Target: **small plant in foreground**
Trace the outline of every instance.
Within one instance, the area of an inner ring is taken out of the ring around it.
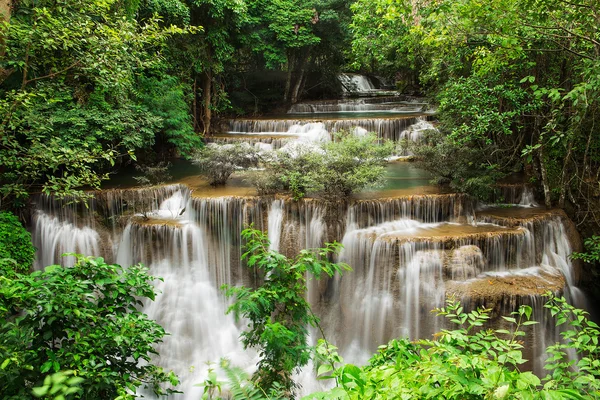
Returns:
[[[568,322],[571,328],[562,333],[563,342],[549,347],[547,351],[550,356],[545,368],[553,372],[542,380],[530,372],[521,372],[520,367],[525,361],[522,356],[523,343],[521,339],[525,334],[521,327],[537,323],[531,320],[532,308],[524,305],[510,315],[502,318],[514,326],[511,330],[499,329],[495,330],[483,328],[488,319],[490,310],[480,309],[466,313],[458,300],[448,299],[446,307],[434,310],[455,325],[456,329],[440,331],[435,340],[421,340],[414,342],[404,339],[395,339],[380,348],[367,365],[361,368],[348,364],[335,368],[329,366],[342,361],[336,352],[319,352],[331,357],[321,361],[317,373],[324,379],[336,378],[336,387],[327,392],[317,393],[306,396],[304,400],[321,399],[428,399],[520,399],[524,400],[551,399],[596,399],[600,394],[599,388],[600,367],[597,344],[600,333],[596,324],[588,320],[585,312],[569,305],[564,298],[557,298],[549,294],[550,298],[546,306],[557,319],[558,326]],[[580,357],[579,361],[569,360],[567,353],[573,349]]]
[[[233,312],[236,317],[243,317],[248,320],[247,330],[240,337],[245,348],[252,347],[259,351],[260,357],[257,370],[252,378],[252,382],[267,394],[276,387],[284,396],[292,397],[296,386],[292,378],[292,373],[308,363],[311,355],[311,349],[307,344],[309,326],[316,326],[318,319],[312,312],[305,296],[307,275],[317,279],[324,273],[331,277],[335,273],[350,269],[346,264],[336,264],[329,261],[327,257],[338,252],[342,246],[338,243],[326,244],[325,248],[314,250],[303,250],[295,257],[290,259],[275,251],[269,250],[269,241],[266,235],[258,230],[247,229],[242,232],[242,236],[247,242],[243,256],[249,268],[256,268],[262,276],[263,282],[256,288],[223,286],[227,297],[234,297],[234,302],[227,312]]]

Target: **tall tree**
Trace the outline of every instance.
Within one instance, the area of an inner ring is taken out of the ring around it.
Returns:
[[[253,32],[250,35],[249,40],[253,51],[262,55],[266,67],[270,69],[284,69],[287,73],[283,100],[287,103],[295,103],[306,72],[313,49],[322,39],[315,34],[315,26],[321,21],[315,2],[304,2],[296,0],[252,0],[248,2]]]

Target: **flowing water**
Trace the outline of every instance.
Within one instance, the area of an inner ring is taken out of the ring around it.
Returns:
[[[271,248],[291,257],[303,248],[315,248],[337,239],[345,246],[337,260],[348,263],[354,270],[331,279],[309,280],[307,297],[321,319],[326,338],[334,343],[348,362],[362,363],[382,344],[394,337],[427,338],[444,326],[444,321],[432,315],[429,310],[443,305],[445,297],[454,293],[470,308],[484,305],[493,309],[495,323],[503,324],[498,315],[511,312],[522,303],[534,307],[534,318],[544,323],[531,329],[526,336],[531,369],[541,373],[543,349],[559,335],[544,311],[542,294],[547,290],[566,294],[579,305],[585,300],[577,288],[576,271],[569,258],[572,244],[568,241],[569,220],[563,212],[538,208],[530,190],[523,185],[507,188],[503,201],[512,205],[499,208],[483,207],[463,194],[441,193],[427,184],[428,176],[408,163],[391,163],[386,186],[350,199],[344,204],[333,204],[314,199],[292,200],[285,197],[257,197],[239,178],[226,189],[211,189],[190,170],[190,177],[178,177],[181,183],[146,189],[115,189],[100,191],[85,205],[73,205],[43,196],[37,197],[32,236],[38,249],[37,268],[54,263],[73,263],[59,256],[66,251],[102,256],[109,261],[127,265],[140,262],[150,267],[151,274],[165,278],[156,285],[161,294],[143,310],[163,325],[170,334],[159,347],[158,364],[176,371],[183,379],[181,399],[200,399],[202,389],[194,386],[206,378],[206,361],[217,362],[223,356],[251,371],[257,360],[256,354],[242,349],[238,339],[243,326],[225,313],[228,303],[220,291],[221,284],[255,284],[255,276],[240,261],[243,248],[239,232],[250,224],[268,232]],[[327,140],[336,124],[326,121],[305,123],[287,119],[230,121],[230,130],[245,135],[277,137],[273,133],[289,135],[288,140]],[[374,120],[370,127],[387,126],[379,132],[382,137],[415,139],[427,120],[399,117]],[[310,368],[298,376],[304,394],[319,387]],[[353,126],[357,120],[331,120]]]

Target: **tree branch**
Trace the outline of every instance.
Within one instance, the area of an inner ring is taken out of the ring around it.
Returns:
[[[34,78],[29,80],[25,80],[23,85],[25,86],[25,85],[30,83],[36,81],[44,79],[52,78],[71,69],[76,66],[79,65],[79,61],[76,61],[76,62],[72,64],[64,69],[50,74]]]

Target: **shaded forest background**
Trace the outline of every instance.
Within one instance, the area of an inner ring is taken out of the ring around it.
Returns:
[[[515,173],[523,174],[546,206],[566,208],[593,249],[598,246],[600,207],[600,134],[598,128],[598,102],[600,86],[600,10],[593,0],[574,2],[558,0],[447,1],[285,0],[13,0],[1,28],[0,69],[0,160],[1,208],[24,209],[31,193],[40,191],[61,196],[84,195],[83,188],[98,188],[108,173],[133,162],[151,163],[175,156],[188,157],[203,145],[203,138],[220,130],[219,118],[241,115],[257,116],[285,111],[289,105],[301,100],[339,97],[342,89],[336,76],[342,71],[366,74],[410,94],[424,95],[437,105],[440,133],[430,136],[428,145],[413,149],[437,182],[486,200],[493,198],[494,185]]]

